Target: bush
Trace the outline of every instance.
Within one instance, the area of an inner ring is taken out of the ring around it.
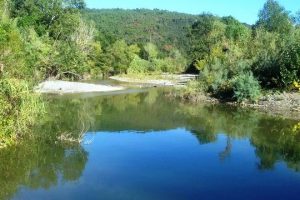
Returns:
[[[298,42],[294,42],[296,43],[287,46],[281,53],[279,57],[279,61],[278,62],[280,70],[281,83],[284,87],[288,87],[293,84],[293,82],[298,80],[299,78],[300,80],[300,45]]]
[[[149,71],[150,63],[149,61],[142,59],[138,56],[135,56],[135,57],[131,63],[130,64],[128,71],[129,74],[138,73],[147,73]]]
[[[210,93],[214,96],[218,98],[225,99],[227,99],[232,97],[232,88],[229,81],[230,79],[228,66],[223,63],[219,59],[215,59],[213,63],[204,68],[200,75],[200,81],[202,84],[205,91]]]
[[[167,72],[177,73],[181,73],[185,71],[186,71],[187,67],[187,61],[185,57],[181,54],[179,50],[175,49],[176,50],[171,51],[169,56],[168,58],[164,58],[170,61],[172,66]]]
[[[3,147],[14,144],[20,138],[26,136],[29,132],[29,127],[33,124],[36,117],[41,111],[43,107],[39,97],[31,91],[29,85],[27,81],[16,79],[11,79],[1,78],[0,81],[0,138],[0,148]]]
[[[165,58],[167,59],[154,59],[152,63],[152,70],[155,71],[167,72],[171,72],[172,70],[171,71],[172,67],[172,64],[169,59]]]
[[[186,66],[186,61],[184,57],[182,56],[178,50],[174,50],[169,57],[161,58],[153,58],[149,60],[145,60],[141,58],[137,55],[134,56],[134,58],[130,64],[128,71],[128,73],[146,73],[157,72],[162,73],[160,72],[171,73],[180,73],[184,71]]]
[[[256,101],[260,95],[261,93],[261,89],[259,83],[252,74],[253,73],[245,73],[247,74],[242,74],[237,76],[231,81],[234,92],[234,96],[237,100],[239,102],[246,100]]]
[[[282,38],[279,34],[275,33],[271,33],[264,30],[259,29],[254,32],[254,36],[253,41],[251,45],[249,45],[250,50],[249,54],[254,58],[254,62],[252,65],[252,71],[261,83],[263,87],[272,88],[278,87],[280,84],[280,75],[279,68],[277,62],[278,55],[282,47],[284,42]]]

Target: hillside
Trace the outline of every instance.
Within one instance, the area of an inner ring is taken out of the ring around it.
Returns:
[[[171,48],[171,46],[178,48],[183,52],[186,52],[189,47],[189,39],[187,35],[192,24],[197,20],[198,16],[174,12],[158,10],[137,9],[135,10],[113,9],[88,9],[83,12],[84,17],[95,22],[97,30],[99,30],[99,35],[102,45],[106,46],[119,39],[125,39],[127,43],[131,44],[134,43],[142,43],[151,42],[156,44],[161,49],[166,49]]]

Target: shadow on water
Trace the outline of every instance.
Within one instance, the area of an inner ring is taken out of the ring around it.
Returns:
[[[142,134],[172,130],[180,128],[188,131],[199,141],[199,145],[203,145],[216,143],[221,133],[227,139],[223,150],[216,155],[222,162],[228,158],[235,147],[234,140],[241,139],[249,140],[254,149],[258,159],[257,170],[271,170],[277,162],[285,162],[287,166],[295,171],[300,171],[300,129],[299,122],[291,120],[270,117],[254,111],[224,106],[199,104],[200,105],[184,104],[175,100],[167,99],[160,89],[151,89],[146,91],[132,91],[128,94],[119,94],[111,96],[85,95],[57,96],[48,97],[47,114],[44,118],[40,120],[39,125],[35,128],[36,136],[33,141],[24,142],[17,147],[0,151],[0,187],[0,199],[12,197],[22,188],[38,189],[42,188],[47,189],[59,185],[64,182],[76,181],[81,177],[88,159],[88,153],[82,145],[69,145],[60,143],[57,138],[64,134],[77,138],[81,132],[86,131],[93,133],[120,133],[127,131]]]

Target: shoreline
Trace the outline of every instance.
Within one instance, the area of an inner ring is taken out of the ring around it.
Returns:
[[[138,84],[143,84],[153,86],[162,86],[160,87],[167,86],[182,86],[186,84],[191,80],[195,80],[198,76],[197,75],[187,74],[162,74],[160,75],[123,75],[113,76],[109,77],[109,79],[114,80],[121,82],[131,83]]]
[[[240,103],[233,101],[225,101],[212,97],[208,94],[199,93],[195,92],[191,93],[183,93],[181,90],[189,80],[193,80],[197,76],[189,75],[161,75],[157,76],[136,77],[124,76],[116,76],[110,77],[110,79],[125,83],[137,84],[141,87],[172,87],[175,89],[168,92],[166,95],[171,98],[176,98],[189,103],[199,103],[203,102],[213,104],[218,104],[231,106],[245,108],[250,108],[268,114],[275,116],[293,119],[300,120],[300,92],[295,92],[287,93],[285,92],[277,94],[267,94],[259,98],[255,103],[247,101]],[[39,84],[34,90],[35,92],[43,94],[65,94],[88,93],[93,93],[97,92],[101,93],[106,92],[122,91],[126,89],[125,87],[99,84],[94,84],[77,82],[59,81],[46,81]]]
[[[133,76],[127,75],[110,77],[110,79],[116,80],[122,82],[141,84],[146,84],[154,86],[154,87],[159,86],[163,87],[166,86],[170,86],[176,88],[178,88],[166,94],[171,98],[178,98],[184,101],[192,103],[198,103],[203,102],[215,104],[220,104],[244,108],[251,108],[274,116],[300,120],[300,92],[294,92],[286,93],[286,92],[275,94],[268,94],[264,95],[258,99],[255,103],[247,101],[240,103],[233,101],[226,101],[222,100],[212,97],[208,94],[198,93],[187,94],[181,93],[180,89],[186,85],[190,80],[195,80],[197,76],[188,74],[174,75],[165,74],[163,75],[153,75]]]
[[[37,86],[34,88],[34,92],[44,94],[70,94],[83,93],[104,92],[108,92],[121,91],[127,89],[124,87],[99,84],[95,84],[78,82],[60,81],[57,80],[53,81],[46,81],[41,83]]]
[[[172,91],[166,95],[171,98],[176,98],[186,102],[197,104],[202,102],[204,103],[217,104],[237,107],[244,108],[248,108],[256,110],[273,116],[280,117],[297,120],[300,120],[300,93],[295,92],[291,93],[274,94],[270,94],[260,97],[256,103],[249,102],[245,102],[239,103],[235,101],[225,101],[212,97],[207,94],[200,94],[202,93],[194,94],[182,94],[178,91]]]

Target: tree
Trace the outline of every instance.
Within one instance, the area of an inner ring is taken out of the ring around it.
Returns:
[[[285,8],[280,5],[276,0],[267,0],[267,1],[264,5],[263,9],[259,12],[259,19],[256,25],[257,27],[261,27],[268,31],[272,32],[283,33],[287,34],[288,33],[292,30],[292,24],[291,20],[289,16],[289,12],[285,10]]]
[[[235,41],[235,42],[240,40],[245,41],[243,40],[247,39],[250,34],[250,29],[248,28],[243,24],[234,18],[230,16],[228,17],[224,17],[222,18],[222,22],[226,24],[225,36],[229,39]]]
[[[192,55],[192,59],[194,60],[199,59],[203,59],[210,51],[210,45],[209,36],[211,32],[212,32],[214,27],[215,17],[209,14],[204,14],[200,16],[200,18],[192,25],[189,36],[192,45],[191,47],[190,54]]]
[[[279,55],[278,61],[280,72],[280,76],[281,84],[285,87],[292,85],[294,81],[296,81],[300,80],[300,46],[299,41],[294,41],[290,44],[286,45],[286,46]]]
[[[39,35],[45,35],[50,29],[50,36],[57,37],[57,35],[62,35],[65,29],[70,29],[70,27],[74,27],[71,31],[67,31],[66,34],[73,32],[79,22],[79,15],[80,17],[79,9],[83,9],[85,6],[84,0],[11,0],[11,9],[12,17],[18,18],[18,22],[19,26],[24,27],[29,27],[33,26]],[[55,34],[52,32],[58,32]]]
[[[106,53],[107,53],[110,58],[111,56],[111,64],[113,67],[115,72],[118,73],[127,73],[128,67],[129,69],[130,64],[135,57],[139,52],[140,50],[137,45],[130,45],[130,46],[124,41],[126,40],[118,40],[110,47]]]
[[[144,57],[145,59],[150,61],[157,58],[158,54],[158,50],[156,45],[152,43],[147,43],[144,47]]]

